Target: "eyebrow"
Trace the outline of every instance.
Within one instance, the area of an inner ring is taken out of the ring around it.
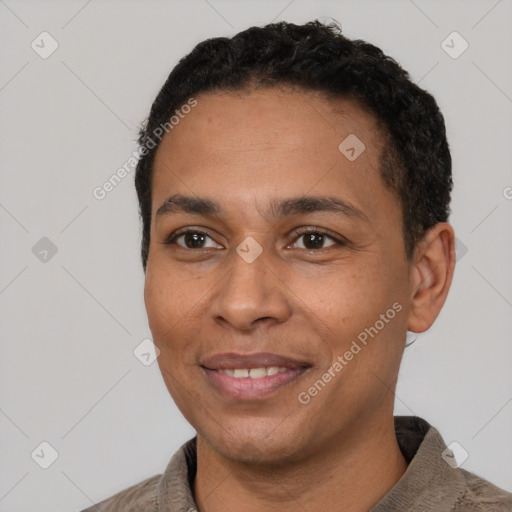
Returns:
[[[279,219],[294,215],[318,212],[331,212],[358,219],[368,221],[367,216],[359,209],[347,202],[336,197],[310,196],[300,196],[291,198],[271,200],[269,209],[270,217],[274,220]],[[180,194],[176,194],[167,198],[157,210],[156,215],[158,217],[162,215],[184,213],[207,216],[211,217],[216,216],[220,217],[224,212],[222,206],[213,200],[208,198],[203,198],[195,196],[187,196]]]

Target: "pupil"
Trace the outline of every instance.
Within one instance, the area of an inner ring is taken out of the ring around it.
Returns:
[[[323,239],[323,235],[319,234],[310,234],[306,235],[306,240],[305,246],[308,248],[315,248],[321,245]],[[312,242],[312,247],[309,247],[310,242]],[[315,243],[314,239],[316,239],[318,243]]]
[[[203,241],[204,243],[204,235],[199,233],[189,233],[185,235],[185,242],[188,248],[189,246],[189,242],[193,242],[191,244],[193,248],[197,248]]]

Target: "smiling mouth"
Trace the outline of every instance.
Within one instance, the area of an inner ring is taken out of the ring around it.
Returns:
[[[205,374],[210,385],[224,397],[237,400],[254,400],[266,398],[291,384],[298,379],[311,368],[311,364],[291,358],[269,353],[261,353],[249,355],[243,355],[231,353],[226,353],[214,356],[205,360],[200,366]]]
[[[309,369],[305,367],[296,369],[284,369],[273,374],[267,375],[265,368],[243,369],[232,369],[233,375],[229,375],[230,369],[218,370],[214,370],[203,367],[207,380],[212,387],[223,396],[235,400],[256,400],[266,398],[290,385],[305,373]],[[265,371],[265,375],[258,377],[251,377],[249,372],[261,372],[261,370]]]
[[[227,375],[231,377],[238,378],[242,378],[259,379],[268,376],[270,376],[289,371],[289,369],[284,367],[270,366],[268,367],[260,367],[248,369],[247,368],[225,369],[218,369],[218,371]]]

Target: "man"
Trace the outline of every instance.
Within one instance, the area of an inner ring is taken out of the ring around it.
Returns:
[[[267,510],[417,511],[512,510],[512,495],[458,467],[438,432],[420,417],[393,417],[394,392],[407,332],[424,332],[433,324],[447,297],[455,266],[454,233],[448,219],[451,187],[451,160],[442,116],[433,97],[410,82],[407,72],[375,46],[343,37],[336,25],[325,26],[317,21],[300,26],[281,23],[246,30],[229,39],[220,37],[202,42],[176,66],[157,97],[141,134],[136,183],[143,225],[142,260],[146,274],[145,301],[162,376],[173,399],[198,434],[172,457],[164,474],[150,478],[88,509],[106,511],[252,511]]]

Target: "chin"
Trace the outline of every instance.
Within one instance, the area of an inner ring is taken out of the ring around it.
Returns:
[[[231,460],[246,464],[255,465],[260,464],[264,465],[277,466],[285,462],[296,461],[304,457],[307,447],[310,443],[303,442],[297,432],[289,427],[284,431],[279,429],[279,423],[270,422],[266,424],[248,426],[246,421],[241,424],[226,426],[225,430],[221,428],[213,432],[211,431],[200,434],[219,455]]]

